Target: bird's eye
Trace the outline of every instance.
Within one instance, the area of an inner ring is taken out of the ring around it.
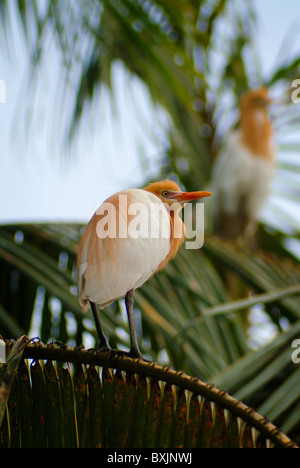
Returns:
[[[169,192],[168,191],[164,191],[163,190],[162,195],[164,198],[168,198],[169,194]]]

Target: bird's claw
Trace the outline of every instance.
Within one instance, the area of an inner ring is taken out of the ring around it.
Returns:
[[[141,354],[141,353],[135,351],[131,351],[127,352],[127,351],[118,350],[110,349],[111,357],[128,357],[132,359],[137,359],[141,360],[145,362],[150,362],[148,363],[152,362],[144,358]]]
[[[148,362],[148,363],[152,362],[144,358],[140,352],[134,351],[131,350],[128,354],[127,352],[128,357],[132,358],[133,359],[138,359],[143,361],[144,362]]]
[[[111,357],[120,357],[127,356],[128,354],[127,352],[120,350],[111,349],[110,351]]]
[[[93,352],[96,354],[101,353],[109,353],[113,350],[108,346],[98,346],[100,347],[93,348]]]

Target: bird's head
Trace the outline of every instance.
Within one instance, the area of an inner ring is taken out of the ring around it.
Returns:
[[[243,94],[240,100],[240,106],[242,113],[251,109],[256,110],[262,110],[266,109],[272,102],[272,100],[269,96],[268,89],[262,86],[261,88],[248,91]]]
[[[152,193],[158,197],[162,202],[167,204],[171,206],[176,203],[178,203],[183,207],[186,203],[213,195],[212,193],[204,191],[187,192],[183,192],[176,183],[170,180],[163,180],[165,181],[156,182],[149,184],[144,190]]]

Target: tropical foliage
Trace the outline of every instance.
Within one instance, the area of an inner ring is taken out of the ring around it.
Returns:
[[[299,247],[299,224],[291,213],[297,210],[300,200],[299,138],[295,132],[300,120],[298,108],[291,100],[291,82],[300,76],[300,57],[290,56],[285,50],[270,76],[262,76],[254,40],[257,23],[253,3],[233,0],[188,0],[90,1],[67,2],[56,0],[41,3],[35,0],[12,2],[0,0],[3,29],[9,34],[13,4],[17,7],[35,69],[47,61],[47,42],[54,37],[65,77],[75,90],[73,100],[61,104],[69,105],[68,138],[76,138],[77,127],[90,107],[99,105],[102,86],[109,88],[113,97],[115,91],[112,78],[114,64],[121,62],[131,75],[143,82],[157,106],[162,107],[169,116],[168,143],[156,177],[173,176],[184,186],[193,189],[209,185],[214,157],[227,133],[236,123],[238,98],[242,91],[264,83],[281,101],[272,111],[278,150],[278,165],[274,191],[257,232],[255,248],[221,241],[208,229],[204,248],[200,251],[182,250],[174,262],[137,292],[135,297],[138,328],[144,354],[161,363],[166,363],[229,391],[270,419],[296,440],[300,441],[300,414],[299,367],[291,359],[293,341],[300,337],[300,269],[293,246]],[[75,345],[83,343],[93,346],[95,334],[90,316],[83,316],[76,299],[75,257],[82,226],[61,224],[0,226],[0,331],[3,336],[16,338],[24,334]],[[127,327],[122,303],[118,303],[103,312],[103,324],[113,346],[128,347]],[[253,313],[258,310],[272,331],[271,341],[257,340],[260,331],[257,325],[253,336]]]
[[[46,346],[39,342],[32,345],[25,336],[8,345],[11,350],[7,363],[0,374],[0,448],[8,448],[190,448],[293,448],[295,444],[262,416],[222,391],[197,379],[171,369],[123,357],[111,358],[109,354],[97,353],[93,350],[73,350],[65,346],[50,345]],[[21,359],[23,354],[25,358],[35,358],[30,367]],[[6,406],[4,400],[10,391],[10,396]],[[76,368],[71,373],[70,360]],[[46,357],[48,361],[45,365],[41,360]],[[184,458],[192,455],[182,452]]]

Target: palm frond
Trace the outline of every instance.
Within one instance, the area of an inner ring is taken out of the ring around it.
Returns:
[[[290,257],[277,256],[267,251],[257,250],[254,254],[244,246],[240,248],[233,244],[224,242],[218,239],[212,238],[206,241],[205,248],[208,252],[213,252],[214,257],[218,259],[235,272],[249,284],[257,290],[267,292],[282,288],[283,290],[287,287],[293,286],[297,287],[300,283],[300,275],[299,264]],[[298,302],[298,297],[284,299],[281,304],[282,313],[292,321],[296,321],[299,317]]]
[[[35,361],[29,366],[25,360],[21,362],[9,399],[5,419],[0,426],[0,447],[28,447],[69,448],[73,447],[106,448],[148,448],[237,447],[241,448],[282,447],[296,447],[293,441],[258,414],[224,392],[182,373],[125,358],[111,360],[108,355],[52,345],[47,347],[40,343],[27,348],[26,357],[34,357]],[[75,371],[71,373],[70,362],[75,366]],[[67,368],[63,363],[68,355]],[[53,362],[54,354],[59,361]],[[41,358],[48,359],[45,364]]]
[[[236,362],[234,365],[217,375],[212,379],[214,383],[256,408],[266,416],[286,430],[295,437],[299,438],[300,404],[300,397],[296,382],[299,380],[299,365],[293,363],[292,358],[293,349],[292,346],[293,341],[299,337],[300,325],[299,321],[288,331],[284,332],[268,345],[257,351],[250,353]]]

